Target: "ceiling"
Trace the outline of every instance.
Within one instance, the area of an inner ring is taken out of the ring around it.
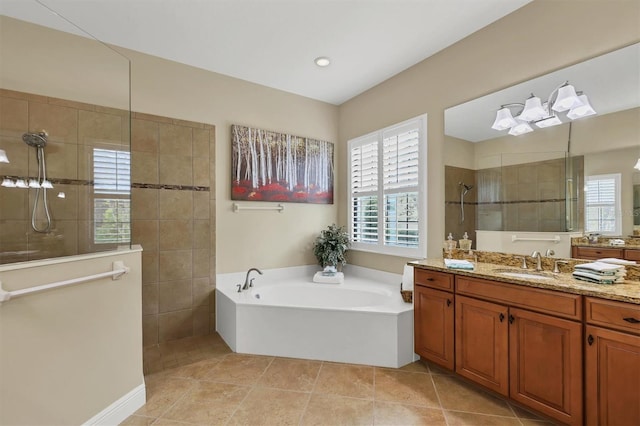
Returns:
[[[555,88],[566,81],[573,85],[577,91],[583,91],[597,114],[602,115],[640,106],[640,44],[635,44],[557,71],[542,76],[468,102],[450,108],[445,111],[445,134],[471,142],[479,142],[507,135],[508,130],[498,131],[491,128],[499,106],[510,103],[522,103],[533,93],[544,102]],[[559,118],[564,122],[572,121],[565,117],[565,113],[559,113]],[[514,116],[520,109],[512,109]]]
[[[39,0],[40,5],[34,0],[0,0],[0,14],[77,34],[83,33],[42,7],[46,6],[101,41],[337,105],[346,101],[521,7],[532,0],[185,0]],[[317,56],[328,56],[332,62],[328,68],[318,68],[313,61]]]

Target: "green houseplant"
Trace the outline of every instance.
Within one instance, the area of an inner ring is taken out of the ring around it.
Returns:
[[[350,247],[349,235],[343,227],[332,224],[325,230],[321,231],[320,235],[316,238],[313,249],[318,262],[323,268],[332,267],[337,269],[338,265],[342,266],[346,264],[345,253]]]

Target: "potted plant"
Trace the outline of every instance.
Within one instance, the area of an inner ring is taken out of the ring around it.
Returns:
[[[319,264],[324,268],[325,272],[336,272],[338,265],[342,266],[346,264],[345,253],[350,247],[349,235],[343,227],[332,224],[325,230],[321,231],[320,235],[316,238],[313,249]]]

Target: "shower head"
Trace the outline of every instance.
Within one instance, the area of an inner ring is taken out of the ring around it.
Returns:
[[[464,190],[465,195],[469,190],[473,189],[475,187],[472,185],[468,185],[462,182],[459,182],[459,184]]]
[[[48,136],[47,132],[44,130],[36,133],[35,132],[27,133],[23,134],[22,138],[25,143],[30,146],[38,148],[42,148],[46,145]]]

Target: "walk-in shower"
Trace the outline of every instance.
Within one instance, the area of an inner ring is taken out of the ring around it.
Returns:
[[[37,175],[37,179],[29,179],[28,187],[36,189],[33,208],[31,218],[31,224],[33,231],[41,233],[48,233],[51,227],[51,219],[47,199],[47,189],[52,189],[52,184],[47,180],[46,173],[46,165],[44,148],[47,143],[48,136],[47,131],[43,130],[39,132],[24,133],[22,137],[23,141],[28,145],[35,148],[36,152],[37,165],[38,169]],[[41,201],[42,212],[44,216],[42,220],[43,226],[38,227],[38,208]]]
[[[465,195],[475,186],[466,184],[463,182],[459,182],[461,196],[460,194],[461,217],[460,223],[461,221],[461,223],[465,221],[464,207],[464,199]]]

